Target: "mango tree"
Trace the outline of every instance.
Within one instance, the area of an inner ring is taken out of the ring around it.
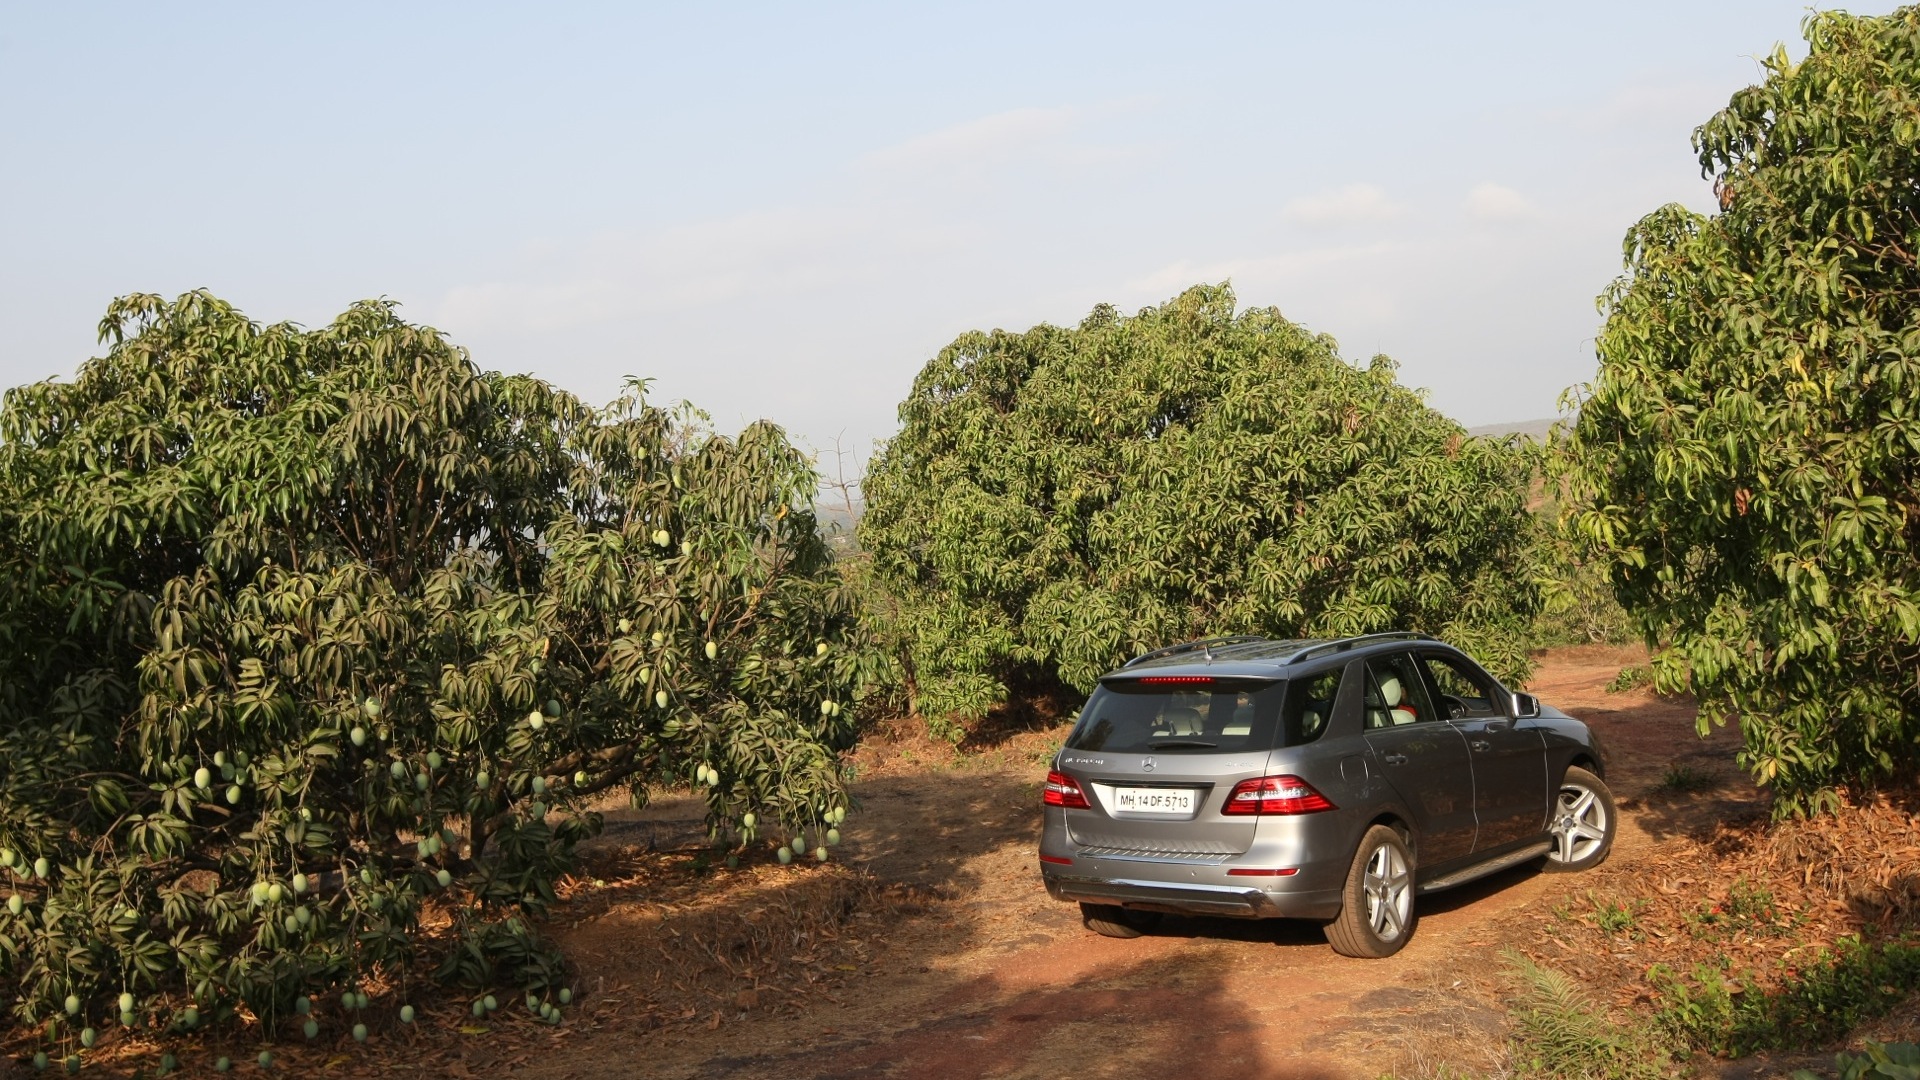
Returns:
[[[1201,286],[1131,317],[1101,305],[1076,327],[966,333],[926,364],[900,411],[902,429],[872,464],[860,537],[898,606],[919,710],[950,735],[1005,697],[1010,683],[1046,682],[1084,693],[1102,673],[1142,649],[1207,634],[1336,635],[1418,629],[1451,637],[1512,679],[1526,672],[1525,628],[1539,601],[1533,566],[1537,526],[1525,509],[1531,461],[1515,443],[1473,438],[1396,381],[1394,363],[1380,356],[1363,368],[1344,362],[1331,338],[1309,332],[1267,307],[1237,313],[1230,289]]]
[[[475,989],[511,983],[550,1007],[564,992],[564,966],[527,919],[552,903],[576,842],[597,828],[596,800],[617,789],[643,799],[651,784],[696,785],[721,843],[822,837],[848,806],[837,752],[850,744],[859,665],[848,643],[854,612],[813,525],[811,464],[770,423],[718,438],[693,414],[647,404],[640,384],[602,411],[534,378],[482,371],[437,332],[402,322],[388,303],[361,303],[321,330],[254,324],[214,297],[194,292],[171,302],[141,294],[114,302],[100,328],[108,349],[73,378],[10,390],[0,417],[0,861],[0,976],[18,1020],[77,1036],[104,1022],[190,1026],[243,1013],[275,1024],[335,988],[347,1013],[370,1005],[359,984],[378,969],[406,984],[423,961],[421,912],[438,903],[457,931],[432,974]]]
[[[1781,814],[1833,806],[1838,788],[1910,773],[1920,755],[1920,689],[1913,676],[1920,658],[1920,496],[1913,485],[1920,456],[1920,265],[1920,9],[1907,6],[1881,18],[1815,13],[1804,24],[1810,53],[1796,63],[1781,48],[1765,61],[1765,81],[1739,92],[1694,134],[1699,163],[1718,193],[1718,214],[1667,205],[1643,218],[1626,236],[1626,272],[1605,294],[1598,377],[1579,393],[1580,420],[1564,450],[1573,524],[1610,565],[1613,588],[1656,651],[1656,685],[1699,695],[1702,726],[1739,717],[1747,768],[1773,791]]]

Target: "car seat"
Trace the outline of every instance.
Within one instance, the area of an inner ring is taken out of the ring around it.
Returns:
[[[1405,701],[1404,687],[1396,676],[1388,676],[1380,681],[1380,690],[1385,705],[1390,711],[1393,724],[1402,725],[1414,723],[1417,719],[1417,714],[1411,705]]]
[[[1174,706],[1165,710],[1161,720],[1161,725],[1169,735],[1176,737],[1198,736],[1203,734],[1201,715],[1197,709],[1187,706]]]

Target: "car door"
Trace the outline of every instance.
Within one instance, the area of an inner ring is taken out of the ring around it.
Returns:
[[[1433,705],[1420,670],[1410,653],[1391,653],[1368,660],[1363,736],[1384,776],[1415,818],[1416,856],[1425,868],[1467,855],[1474,849],[1476,830],[1473,773],[1466,739]]]
[[[1506,716],[1506,696],[1495,680],[1462,656],[1438,650],[1420,653],[1420,664],[1431,683],[1436,701],[1449,717],[1448,723],[1461,734],[1468,748],[1474,776],[1475,806],[1478,829],[1476,850],[1494,848],[1541,834],[1545,827],[1547,808],[1547,770],[1544,739],[1537,728]]]

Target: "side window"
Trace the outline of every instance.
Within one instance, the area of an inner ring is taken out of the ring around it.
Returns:
[[[1449,718],[1483,717],[1495,715],[1497,697],[1493,687],[1482,675],[1443,655],[1429,655],[1422,659],[1440,699],[1439,704]]]
[[[1284,716],[1284,746],[1296,746],[1314,741],[1324,732],[1332,716],[1345,665],[1319,673],[1293,680],[1288,690]]]
[[[1411,657],[1406,654],[1391,654],[1368,661],[1369,682],[1366,697],[1366,727],[1371,728],[1397,726],[1439,719],[1430,703],[1424,683]]]

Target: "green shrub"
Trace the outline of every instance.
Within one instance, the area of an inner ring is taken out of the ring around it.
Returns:
[[[1597,1080],[1636,1080],[1664,1076],[1665,1056],[1638,1026],[1620,1023],[1596,1006],[1576,981],[1564,973],[1538,964],[1511,950],[1504,955],[1520,986],[1511,1004],[1513,1063],[1522,1075],[1558,1078],[1593,1078]]]
[[[1648,975],[1660,997],[1659,1022],[1681,1045],[1733,1058],[1765,1050],[1806,1050],[1825,1045],[1896,1006],[1920,980],[1920,945],[1901,940],[1876,942],[1847,937],[1806,964],[1775,989],[1765,990],[1743,985],[1739,975],[1703,966],[1686,979],[1658,964]]]

